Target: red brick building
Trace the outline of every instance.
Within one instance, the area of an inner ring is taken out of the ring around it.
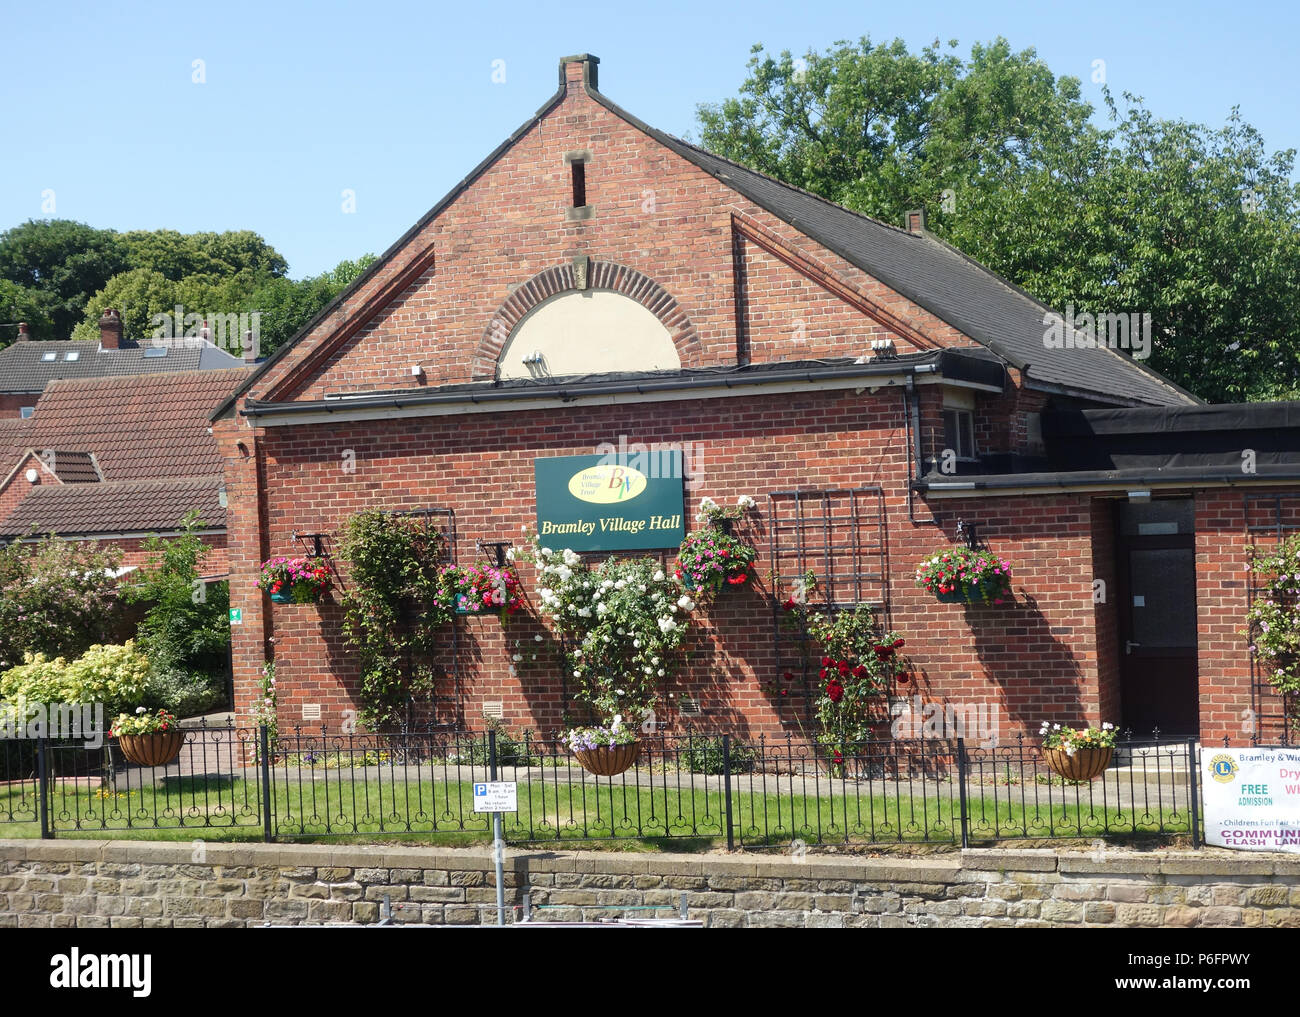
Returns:
[[[261,560],[334,543],[347,516],[362,509],[429,510],[454,534],[458,561],[475,558],[480,542],[515,541],[534,520],[533,461],[628,442],[687,451],[686,514],[706,495],[722,502],[751,494],[760,510],[742,529],[758,544],[760,581],[698,613],[692,667],[669,691],[691,716],[670,712],[668,724],[751,734],[806,730],[807,676],[777,622],[790,582],[811,567],[834,604],[877,603],[906,638],[916,677],[894,696],[993,707],[1004,735],[1048,721],[1109,721],[1209,739],[1268,737],[1281,709],[1253,677],[1242,627],[1247,602],[1246,543],[1300,526],[1297,414],[1286,406],[1210,408],[1118,350],[1045,343],[1046,308],[928,233],[919,212],[901,229],[867,219],[649,128],[599,93],[594,56],[562,60],[559,91],[212,416],[227,479],[231,605],[243,609],[233,640],[237,706],[245,713],[264,659],[277,660],[282,724],[317,718],[334,729],[356,705],[357,666],[341,636],[339,603],[271,605],[254,587]],[[498,713],[509,728],[553,733],[568,704],[558,664],[512,667],[515,640],[530,641],[536,621],[459,620],[438,719],[471,729]],[[939,604],[913,583],[917,563],[956,540],[957,524],[1012,563],[1014,605]],[[1240,466],[1249,429],[1251,471]]]

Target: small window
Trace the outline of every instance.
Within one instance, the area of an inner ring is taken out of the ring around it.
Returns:
[[[579,221],[591,218],[595,210],[588,204],[586,173],[586,167],[593,157],[589,149],[566,152],[563,160],[570,170],[571,204],[566,210],[565,215],[566,221]]]
[[[585,176],[585,162],[575,161],[571,164],[572,176],[572,206],[576,208],[584,207],[586,203]]]
[[[70,351],[65,354],[65,362],[70,362],[79,360],[80,355],[80,351]]]
[[[41,358],[42,362],[54,362],[57,358],[57,352],[43,352]]]
[[[945,409],[943,412],[945,448],[954,451],[958,459],[967,460],[974,460],[976,456],[974,438],[974,429],[973,414],[970,410],[954,409]]]
[[[34,406],[26,406],[20,408],[20,414],[22,419],[27,419],[32,417],[34,413]]]
[[[151,346],[144,349],[143,356],[147,358],[157,358],[166,357],[168,352],[167,347],[155,347]]]

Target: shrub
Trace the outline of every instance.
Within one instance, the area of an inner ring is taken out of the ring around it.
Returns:
[[[183,668],[161,668],[153,666],[149,674],[141,702],[154,709],[162,708],[181,717],[187,717],[208,712],[222,706],[226,699],[225,683],[222,676],[187,670]]]
[[[149,663],[136,649],[132,641],[121,645],[93,645],[83,655],[70,662],[63,657],[49,658],[42,654],[28,654],[23,663],[0,674],[0,699],[12,701],[21,697],[28,701],[46,703],[103,703],[107,714],[138,706],[144,696],[149,675]]]
[[[114,594],[115,572],[121,558],[116,548],[100,550],[91,545],[50,537],[33,544],[14,543],[0,548],[0,671],[19,664],[27,653],[72,658],[84,653],[91,645],[109,640],[117,603]]]

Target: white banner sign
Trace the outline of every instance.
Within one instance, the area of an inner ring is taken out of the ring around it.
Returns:
[[[1223,749],[1203,748],[1202,753],[1203,790],[1206,843],[1213,845],[1246,850],[1300,852],[1300,749]]]

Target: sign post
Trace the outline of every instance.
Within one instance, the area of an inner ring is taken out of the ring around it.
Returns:
[[[474,783],[473,788],[474,813],[490,812],[493,817],[493,846],[497,908],[497,926],[504,926],[505,918],[503,866],[504,846],[502,830],[502,812],[517,812],[517,782],[497,781],[496,731],[488,731],[489,747],[490,781],[483,783]]]

